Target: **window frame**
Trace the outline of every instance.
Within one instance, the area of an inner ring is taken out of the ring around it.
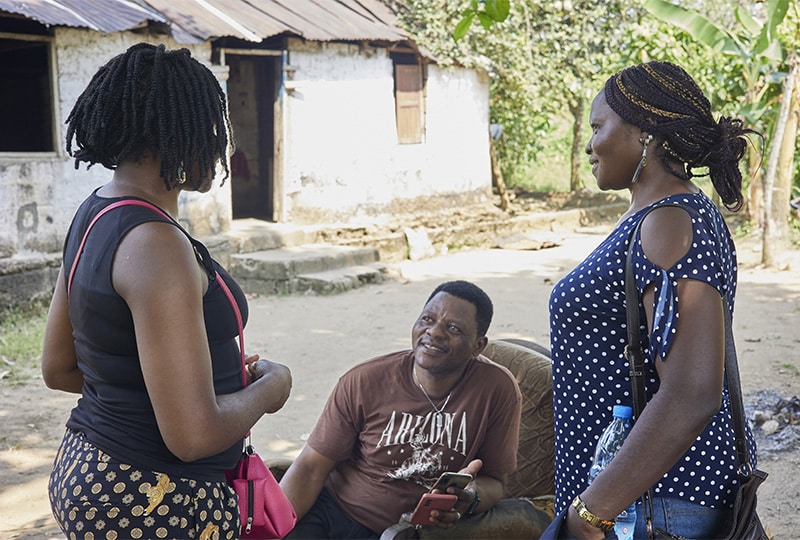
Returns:
[[[44,44],[47,56],[47,64],[46,71],[48,78],[50,121],[50,142],[52,149],[13,151],[0,149],[0,159],[7,160],[26,159],[24,160],[61,157],[65,153],[60,144],[61,136],[61,127],[59,121],[59,88],[56,64],[55,37],[51,35],[26,33],[22,32],[6,32],[0,31],[0,39],[5,40],[31,42],[40,42]],[[6,127],[0,124],[0,128]]]

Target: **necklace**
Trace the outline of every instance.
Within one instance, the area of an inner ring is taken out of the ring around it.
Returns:
[[[441,430],[443,425],[442,414],[452,395],[453,391],[452,389],[443,401],[441,405],[437,407],[418,378],[416,368],[416,364],[413,365],[413,376],[414,380],[435,412],[435,418],[437,426],[437,429]]]

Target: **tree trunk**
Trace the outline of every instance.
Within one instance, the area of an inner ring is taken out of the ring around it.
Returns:
[[[790,198],[793,157],[798,123],[797,100],[798,57],[793,54],[789,60],[790,69],[785,80],[782,99],[773,139],[773,145],[770,150],[765,185],[765,225],[762,240],[762,263],[768,266],[782,268],[785,264],[783,255],[789,246],[789,233],[788,220],[790,208],[789,202]]]
[[[570,167],[570,191],[577,191],[584,187],[579,175],[580,161],[584,155],[582,146],[582,128],[584,112],[584,98],[578,97],[575,102],[569,105],[570,111],[573,116],[573,133],[571,154]]]
[[[756,232],[763,233],[764,221],[764,190],[763,188],[764,180],[762,172],[762,164],[764,152],[763,148],[757,148],[754,140],[754,144],[749,146],[748,155],[748,168],[750,175],[750,184],[748,193],[747,208],[750,222]]]
[[[491,165],[492,181],[497,190],[500,197],[500,207],[503,211],[507,211],[509,207],[509,196],[507,192],[502,173],[497,160],[496,156],[494,140],[490,133],[489,137],[489,141]]]
[[[746,208],[753,231],[760,235],[763,235],[765,217],[764,202],[764,162],[766,158],[767,145],[765,140],[761,139],[761,145],[757,146],[754,138],[748,148],[748,169],[750,176],[747,204]],[[757,88],[748,84],[749,88],[746,94],[745,103],[749,105],[760,102]]]

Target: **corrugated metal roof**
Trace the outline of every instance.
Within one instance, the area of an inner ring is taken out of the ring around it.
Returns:
[[[58,25],[76,27],[84,27],[106,33],[134,28],[148,21],[167,22],[165,18],[157,12],[129,0],[0,0],[0,10],[26,17],[48,25]]]
[[[316,41],[347,40],[352,41],[371,40],[395,42],[409,40],[409,36],[397,26],[395,16],[387,6],[379,0],[25,0],[0,0],[0,10],[25,16],[47,25],[90,28],[105,33],[132,29],[147,21],[165,23],[171,27],[174,39],[183,43],[196,43],[215,38],[229,36],[255,42],[281,34],[290,34]]]

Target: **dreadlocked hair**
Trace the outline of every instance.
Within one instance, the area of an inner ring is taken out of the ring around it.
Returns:
[[[193,58],[187,48],[167,51],[164,46],[139,43],[112,59],[98,70],[76,102],[67,119],[66,150],[75,160],[75,169],[83,160],[88,168],[97,163],[113,171],[122,161],[138,161],[149,153],[161,160],[161,176],[168,191],[178,184],[179,170],[192,170],[195,165],[199,166],[200,178],[192,178],[192,184],[196,190],[214,174],[217,162],[221,161],[224,171],[223,182],[229,175],[227,156],[230,128],[225,95],[218,81],[209,69]],[[77,148],[73,154],[73,137]]]
[[[660,159],[672,173],[685,180],[708,175],[726,207],[734,212],[743,206],[742,177],[739,165],[748,144],[747,134],[761,134],[745,127],[739,118],[722,117],[716,122],[713,117],[710,102],[690,75],[680,67],[672,63],[653,61],[626,68],[613,76],[605,84],[604,95],[609,106],[624,120],[661,139],[664,152]],[[671,164],[671,158],[684,164],[682,170],[676,170]],[[693,171],[698,168],[707,168],[708,173],[698,174]]]

